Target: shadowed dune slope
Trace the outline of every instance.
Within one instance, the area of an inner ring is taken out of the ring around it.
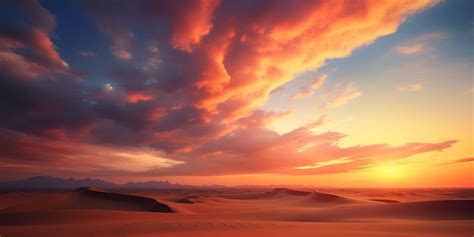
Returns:
[[[193,204],[195,202],[188,198],[181,198],[183,199],[174,200],[175,203],[189,204]]]
[[[153,199],[145,197],[113,193],[105,192],[88,188],[79,188],[71,194],[71,201],[68,208],[77,209],[87,209],[110,210],[135,211],[162,212],[171,213],[172,209],[167,205],[160,203]]]

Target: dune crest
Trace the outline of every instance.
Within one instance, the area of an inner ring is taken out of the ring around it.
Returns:
[[[262,199],[269,198],[267,199],[282,198],[286,198],[297,197],[306,196],[310,194],[310,192],[295,190],[287,188],[276,188],[271,191],[263,193],[259,198],[264,198]]]
[[[82,187],[74,191],[71,195],[71,202],[69,208],[78,209],[87,209],[110,210],[135,211],[162,212],[169,213],[173,212],[169,206],[158,202],[154,199],[145,197],[100,191],[96,189],[86,187]]]
[[[331,205],[329,206],[355,204],[360,204],[364,202],[362,201],[361,201],[336,195],[315,191],[305,196],[301,199],[294,203],[304,206],[326,206]]]

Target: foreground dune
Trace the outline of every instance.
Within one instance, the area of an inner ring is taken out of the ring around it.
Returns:
[[[94,209],[132,211],[139,211],[162,212],[171,213],[172,211],[170,207],[164,204],[160,203],[153,199],[145,197],[130,195],[121,194],[99,191],[88,188],[81,188],[72,193],[72,199],[69,205],[64,208],[85,209]]]
[[[102,210],[137,211],[160,212],[172,213],[171,207],[158,202],[152,198],[107,192],[89,188],[81,188],[71,193],[57,194],[44,194],[32,197],[9,206],[1,210],[4,212],[26,212],[51,210],[66,209],[76,209],[85,210],[89,209]]]
[[[431,199],[401,202],[382,202],[352,198],[318,191],[310,192],[286,189],[259,192],[251,191],[230,191],[208,192],[204,195],[193,195],[193,191],[187,192],[183,195],[182,191],[170,192],[153,192],[120,194],[84,188],[71,193],[42,193],[6,194],[0,195],[0,235],[5,236],[69,236],[157,236],[243,236],[287,236],[291,235],[304,236],[471,236],[474,217],[474,200],[469,198],[438,200]]]

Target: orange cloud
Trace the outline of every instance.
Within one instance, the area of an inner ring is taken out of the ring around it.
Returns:
[[[156,88],[181,88],[176,96],[212,114],[227,114],[229,120],[236,120],[251,113],[254,109],[264,104],[270,92],[294,78],[298,73],[319,68],[328,59],[346,57],[356,48],[372,43],[379,37],[393,33],[407,15],[432,5],[435,1],[425,0],[416,1],[392,1],[384,2],[364,1],[353,4],[345,2],[310,1],[304,2],[287,1],[264,4],[252,3],[245,7],[236,2],[228,1],[192,1],[187,4],[180,4],[173,2],[142,1],[132,10],[92,3],[86,4],[96,17],[100,25],[117,45],[127,45],[134,41],[129,32],[142,30],[148,36],[158,41],[162,37],[171,44],[160,49],[172,55],[161,54],[161,60],[171,69],[179,71],[177,75],[167,75],[161,77],[162,72],[145,72],[159,74],[163,85]],[[154,27],[146,26],[164,24],[170,27],[170,34],[157,34]],[[127,52],[134,54],[133,47],[125,46]],[[182,58],[176,66],[169,63]],[[186,53],[168,50],[168,46]],[[144,19],[135,21],[127,21],[127,19]],[[232,106],[232,112],[228,111]]]
[[[192,51],[191,45],[198,44],[203,36],[209,33],[212,26],[211,20],[215,9],[220,1],[218,0],[199,0],[195,1],[188,1],[181,9],[177,8],[172,8],[172,10],[179,10],[179,14],[175,13],[169,13],[171,17],[170,21],[172,22],[172,32],[171,43],[173,47],[181,49],[188,52]]]
[[[226,52],[223,58],[210,64],[218,68],[221,62],[226,69],[225,80],[215,78],[211,81],[220,84],[208,88],[221,88],[209,91],[207,100],[199,104],[209,110],[213,110],[217,104],[245,96],[247,101],[264,101],[270,91],[293,79],[294,75],[305,70],[317,68],[327,59],[347,56],[353,49],[372,42],[379,37],[394,32],[407,13],[418,10],[429,5],[430,1],[421,1],[410,4],[398,1],[382,3],[367,3],[365,8],[352,8],[348,5],[341,4],[336,6],[327,2],[302,4],[274,5],[272,11],[263,11],[261,16],[251,20],[250,28],[240,26],[236,23],[215,25],[209,35],[208,39],[202,43],[202,47],[212,47],[220,50],[208,52],[217,55],[222,55],[222,51]],[[217,32],[229,32],[225,38],[219,38],[213,34],[214,29]],[[262,103],[256,103],[251,109]],[[244,41],[240,40],[244,36]]]

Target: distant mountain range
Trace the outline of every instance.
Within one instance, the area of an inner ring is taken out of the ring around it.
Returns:
[[[32,191],[39,190],[37,191],[48,190],[74,190],[83,187],[91,187],[110,190],[115,189],[141,190],[164,189],[220,189],[224,188],[259,189],[271,189],[283,187],[309,189],[314,189],[314,186],[302,185],[243,185],[229,186],[213,184],[211,185],[187,185],[175,183],[171,183],[167,181],[130,182],[122,184],[118,184],[98,179],[92,179],[88,178],[84,179],[78,179],[70,178],[66,179],[48,176],[35,176],[26,179],[11,181],[0,181],[0,191]],[[321,186],[317,188],[322,188]]]
[[[174,184],[167,181],[158,181],[136,182],[130,182],[123,184],[117,184],[98,179],[73,179],[75,178],[64,179],[56,177],[44,176],[36,176],[25,179],[13,181],[0,182],[0,189],[5,190],[73,190],[82,187],[91,187],[109,189],[173,189],[188,188],[193,187],[188,185]]]

